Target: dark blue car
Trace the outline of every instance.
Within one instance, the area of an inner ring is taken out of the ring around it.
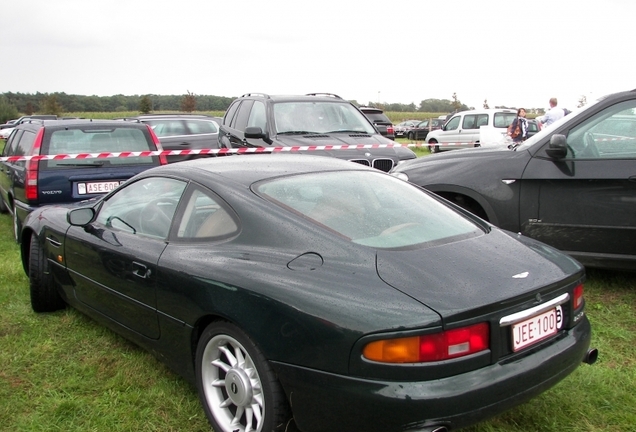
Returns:
[[[0,212],[11,212],[13,216],[14,233],[17,241],[22,224],[27,215],[36,208],[43,205],[76,202],[96,197],[110,191],[136,174],[155,166],[166,164],[165,158],[158,156],[137,156],[112,158],[69,158],[54,160],[25,160],[9,161],[2,158],[0,180]],[[161,149],[158,138],[147,125],[109,120],[83,120],[30,120],[17,126],[8,139],[2,153],[3,157],[135,151],[155,151]]]

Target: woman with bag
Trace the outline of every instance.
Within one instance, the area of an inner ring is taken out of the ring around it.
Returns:
[[[517,112],[517,116],[508,128],[507,134],[511,138],[513,142],[510,148],[513,148],[519,145],[526,140],[528,131],[527,124],[526,116],[526,112],[524,108],[519,108]]]

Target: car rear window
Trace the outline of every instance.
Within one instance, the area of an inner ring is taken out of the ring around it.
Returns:
[[[382,123],[391,124],[391,122],[389,118],[383,113],[371,112],[365,112],[365,115],[373,122],[378,122]]]
[[[366,171],[341,171],[307,174],[285,177],[259,184],[255,188],[258,193],[277,204],[302,216],[356,243],[377,248],[398,248],[420,244],[437,244],[479,235],[483,232],[475,224],[411,184],[383,174]]]
[[[49,137],[42,149],[42,153],[52,155],[90,153],[101,153],[151,151],[157,150],[142,129],[130,128],[109,127],[97,129],[93,128],[55,130],[50,133],[44,133]],[[134,157],[66,159],[42,161],[45,168],[65,168],[82,165],[95,166],[113,165],[120,166],[124,165],[155,164],[154,157],[148,157],[132,156]]]

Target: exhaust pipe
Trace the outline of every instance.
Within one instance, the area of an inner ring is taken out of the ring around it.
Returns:
[[[597,360],[598,356],[598,350],[595,348],[591,348],[593,349],[588,350],[583,360],[584,363],[586,363],[590,365],[594,364]]]

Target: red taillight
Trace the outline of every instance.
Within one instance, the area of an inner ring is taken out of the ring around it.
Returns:
[[[157,150],[158,151],[163,151],[163,149],[159,140],[154,131],[150,126],[151,125],[146,125],[154,143]],[[160,165],[164,165],[168,164],[166,156],[160,153],[159,158]]]
[[[584,289],[583,288],[583,284],[580,284],[574,288],[573,295],[573,307],[575,310],[582,306],[583,304],[584,299],[583,294]]]
[[[394,127],[392,126],[387,126],[387,134],[392,135],[394,134]]]
[[[440,361],[468,355],[489,349],[489,323],[480,323],[469,326],[433,334],[403,338],[380,340],[372,342],[365,346],[363,353],[364,357],[370,360],[387,363],[411,363]]]
[[[39,159],[30,159],[26,165],[25,194],[27,201],[37,201],[38,197],[38,171]],[[31,156],[39,156],[44,133],[44,128],[40,128],[35,138],[31,153]]]

